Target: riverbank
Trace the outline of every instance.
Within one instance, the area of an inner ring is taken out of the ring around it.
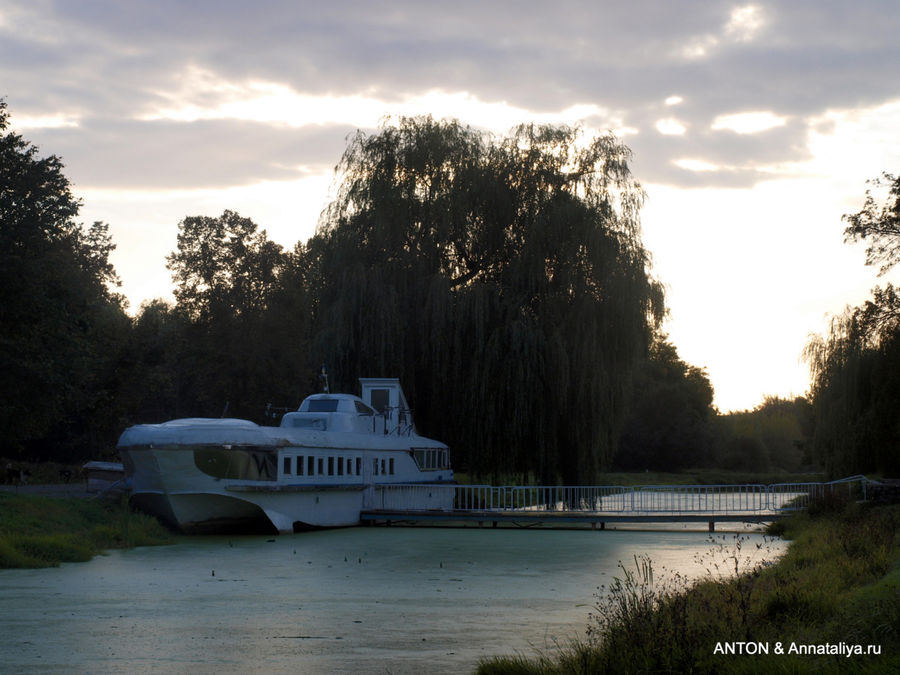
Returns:
[[[0,568],[32,568],[56,566],[63,562],[84,562],[107,550],[170,543],[175,537],[155,519],[132,509],[124,497],[108,499],[61,497],[56,497],[39,494],[22,494],[11,491],[0,491]]]
[[[782,521],[774,532],[792,540],[787,553],[774,565],[754,564],[739,540],[721,550],[718,560],[710,558],[708,579],[692,584],[660,575],[648,559],[636,558],[631,565],[622,565],[620,578],[600,593],[585,639],[535,656],[500,657],[482,662],[477,672],[481,675],[509,674],[683,672],[705,673],[808,672],[899,672],[900,664],[900,505],[878,506],[832,502]],[[719,568],[738,572],[737,578],[720,579]]]

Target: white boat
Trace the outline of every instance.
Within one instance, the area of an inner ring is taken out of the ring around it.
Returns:
[[[361,510],[375,503],[381,486],[398,484],[432,486],[436,489],[413,489],[414,502],[407,507],[424,510],[452,508],[453,489],[440,489],[454,482],[447,445],[417,434],[399,380],[391,378],[360,378],[363,396],[323,393],[307,396],[297,411],[284,414],[279,427],[260,426],[248,420],[199,418],[178,419],[159,424],[136,425],[126,429],[117,442],[135,505],[187,533],[272,529],[285,533],[313,527],[339,527],[359,524]]]

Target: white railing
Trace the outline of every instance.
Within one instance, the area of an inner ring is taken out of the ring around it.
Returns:
[[[634,511],[655,513],[664,512],[678,513],[691,512],[711,512],[718,513],[763,511],[768,509],[768,493],[765,485],[697,485],[675,486],[644,486],[636,488],[637,502]]]
[[[772,484],[698,485],[602,486],[499,486],[477,485],[380,485],[375,487],[375,494],[368,507],[372,510],[397,511],[438,510],[468,512],[514,511],[541,512],[712,514],[773,513],[807,508],[813,501],[835,496],[866,500],[866,476],[854,476],[836,481]]]
[[[798,510],[808,507],[811,503],[829,498],[845,498],[865,501],[867,497],[867,478],[863,475],[857,475],[833,481],[821,483],[787,483],[770,485],[770,508],[774,510]]]

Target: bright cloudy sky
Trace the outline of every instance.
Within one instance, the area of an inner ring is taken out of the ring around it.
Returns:
[[[0,96],[6,99],[14,128],[47,153],[61,156],[76,194],[83,200],[82,221],[107,221],[118,247],[113,259],[133,311],[145,300],[171,294],[164,257],[175,248],[177,223],[187,215],[219,215],[226,207],[252,219],[286,247],[312,235],[349,133],[374,130],[385,115],[433,114],[503,134],[520,122],[581,123],[587,131],[614,130],[634,150],[633,171],[649,195],[642,217],[645,244],[653,254],[654,272],[668,288],[668,333],[684,359],[708,370],[721,411],[753,408],[767,395],[805,394],[808,374],[799,356],[810,333],[824,331],[828,315],[865,300],[874,284],[899,280],[864,266],[864,247],[842,244],[842,214],[860,210],[869,178],[900,170],[900,10],[895,0],[767,0],[745,3],[664,0],[431,2],[166,0],[0,0]]]

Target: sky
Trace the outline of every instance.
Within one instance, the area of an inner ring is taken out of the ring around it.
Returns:
[[[149,298],[171,298],[172,283],[164,258],[176,248],[177,225],[188,215],[218,216],[228,208],[250,218],[285,248],[309,238],[334,191],[336,164],[356,130],[375,134],[384,119],[407,114],[451,118],[501,136],[520,123],[579,124],[590,135],[614,131],[634,152],[631,169],[648,194],[642,214],[643,239],[653,258],[652,272],[666,287],[669,316],[664,327],[683,360],[707,370],[720,411],[751,409],[768,397],[806,394],[810,379],[801,355],[810,334],[826,332],[830,318],[867,300],[874,285],[900,282],[897,271],[882,277],[864,263],[864,244],[844,244],[842,215],[861,210],[870,178],[900,170],[900,7],[894,0],[810,0],[733,2],[700,0],[597,0],[437,2],[164,0],[0,0],[0,96],[6,100],[13,128],[47,155],[60,155],[76,196],[83,201],[80,220],[107,222],[117,249],[111,256],[133,313]]]

